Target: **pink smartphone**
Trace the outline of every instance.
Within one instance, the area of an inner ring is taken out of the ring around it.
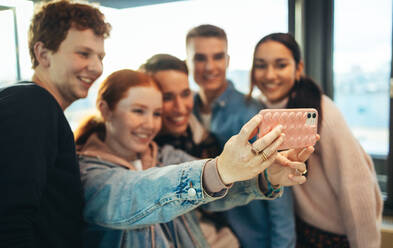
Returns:
[[[279,146],[278,150],[282,150],[296,148],[300,148],[315,145],[316,141],[317,128],[318,120],[318,113],[316,109],[312,108],[299,108],[295,109],[264,109],[259,112],[263,119],[259,128],[259,132],[258,137],[262,137],[270,131],[279,124],[283,125],[283,133],[286,135],[283,143]]]

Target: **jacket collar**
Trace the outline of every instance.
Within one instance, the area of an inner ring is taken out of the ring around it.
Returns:
[[[232,92],[235,90],[234,85],[232,81],[227,79],[227,86],[224,92],[216,99],[214,101],[212,104],[212,110],[218,105],[219,107],[223,107],[229,102],[232,95]],[[195,111],[193,112],[198,114],[196,114],[199,118],[199,115],[200,111],[199,111],[201,104],[202,106],[202,101],[198,93],[196,93],[194,97],[194,102],[195,102],[194,107]]]
[[[96,133],[94,133],[89,137],[87,141],[84,145],[77,148],[78,152],[76,152],[80,155],[97,158],[97,159],[106,161],[120,165],[127,168],[131,170],[136,170],[135,166],[128,161],[118,156],[114,155],[106,144],[100,139]],[[145,152],[141,154],[138,154],[142,162],[143,169],[145,169],[156,166],[157,160],[157,152],[158,148],[155,142],[151,142],[149,145],[149,149]]]

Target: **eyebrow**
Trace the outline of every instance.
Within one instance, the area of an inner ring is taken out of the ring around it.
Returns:
[[[77,46],[77,49],[81,49],[89,52],[94,52],[94,50],[89,47],[83,46]],[[103,57],[107,54],[104,52],[102,53],[97,53]]]
[[[218,53],[214,53],[213,56],[222,55],[224,56],[226,53],[227,52],[216,52]],[[206,56],[206,54],[204,53],[195,53],[194,56]]]
[[[206,54],[202,53],[196,53],[195,52],[194,57],[199,56],[206,56]]]
[[[134,103],[129,106],[131,107],[136,107],[147,108],[147,106],[143,104],[138,103]]]
[[[129,106],[131,107],[139,107],[144,109],[148,109],[150,107],[144,104],[138,103],[134,103]],[[156,109],[162,109],[162,107],[158,108]]]
[[[279,58],[274,60],[276,61],[274,62],[285,62],[289,60],[288,58]],[[255,58],[255,60],[253,61],[258,62],[264,62],[266,61],[262,58]]]

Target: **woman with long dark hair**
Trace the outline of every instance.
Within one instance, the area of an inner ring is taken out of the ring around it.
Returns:
[[[255,47],[251,76],[250,98],[255,85],[262,93],[260,99],[267,108],[316,108],[319,114],[318,127],[321,140],[316,144],[316,150],[308,161],[308,183],[293,187],[295,202],[297,241],[297,247],[380,247],[380,227],[382,208],[382,202],[381,195],[372,161],[354,137],[337,107],[327,96],[323,94],[317,84],[310,78],[303,74],[303,62],[298,44],[290,34],[282,33],[273,33],[262,38]]]

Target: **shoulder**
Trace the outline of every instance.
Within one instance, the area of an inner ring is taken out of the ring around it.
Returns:
[[[22,82],[0,89],[0,105],[5,103],[9,106],[16,107],[20,106],[27,110],[30,110],[35,108],[39,108],[43,111],[51,108],[56,107],[57,103],[53,96],[46,90],[32,82]]]
[[[164,165],[176,164],[194,160],[197,159],[182,150],[174,148],[172,145],[165,145],[160,147],[159,146],[158,155],[158,160]]]
[[[322,121],[323,124],[329,126],[336,126],[339,124],[345,124],[345,120],[343,115],[339,109],[335,104],[328,96],[324,95],[323,95],[321,99]]]
[[[343,115],[339,109],[329,97],[323,95],[321,101],[322,119],[320,131],[321,139],[318,143],[327,145],[331,145],[334,143],[335,149],[340,145],[344,145],[350,147],[358,146],[359,144],[352,132],[345,119]]]
[[[9,87],[1,88],[0,91],[1,97],[4,97],[9,95],[11,96],[18,97],[22,97],[26,99],[26,100],[31,99],[37,97],[42,97],[45,99],[54,99],[50,93],[48,91],[32,82],[29,82],[25,81],[27,82],[22,82],[8,86]]]
[[[4,120],[0,126],[4,127],[11,126],[15,129],[18,129],[20,133],[23,130],[30,133],[36,132],[36,135],[42,135],[49,132],[50,130],[54,130],[58,124],[56,124],[58,119],[65,120],[63,112],[61,108],[49,92],[33,83],[19,83],[0,90],[0,119]]]
[[[112,163],[108,161],[102,160],[96,157],[89,156],[83,155],[78,155],[78,159],[81,176],[83,178],[84,178],[89,175],[90,176],[92,175],[97,176],[97,174],[99,174],[104,173],[116,168],[123,169],[121,166]]]
[[[236,89],[231,85],[229,85],[226,91],[225,93],[224,91],[223,97],[227,104],[232,107],[232,106],[236,108],[243,108],[244,111],[251,112],[256,114],[263,106],[260,102],[253,98],[249,99],[247,99],[246,95],[245,95]]]

